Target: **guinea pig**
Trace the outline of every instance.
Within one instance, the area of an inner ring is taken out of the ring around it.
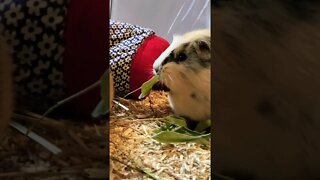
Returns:
[[[214,40],[213,49],[213,106],[214,132],[213,141],[213,166],[215,172],[237,179],[320,179],[320,38],[320,1],[304,0],[300,1],[292,0],[248,0],[244,1],[234,0],[218,0],[213,3],[212,16],[212,36]]]
[[[173,40],[169,47],[157,58],[153,65],[154,73],[159,75],[161,81],[169,90],[169,103],[176,115],[187,118],[188,120],[192,120],[193,122],[197,122],[210,119],[211,115],[211,80],[211,40],[210,31],[206,29],[202,29],[196,30],[187,33],[182,36],[174,36]]]
[[[0,36],[0,138],[2,137],[11,117],[12,111],[12,97],[13,99],[12,90],[12,83],[11,64],[11,60],[8,49],[6,45],[4,40]]]

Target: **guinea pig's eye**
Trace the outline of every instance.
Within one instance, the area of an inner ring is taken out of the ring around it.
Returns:
[[[179,55],[175,58],[179,61],[183,61],[187,59],[187,55],[185,53],[182,53],[178,54]]]

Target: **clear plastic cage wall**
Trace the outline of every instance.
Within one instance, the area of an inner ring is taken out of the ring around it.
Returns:
[[[197,29],[206,28],[210,29],[211,21],[210,19],[211,15],[211,0],[110,0],[110,18],[119,21],[135,24],[144,27],[153,29],[158,35],[163,37],[171,43],[173,34],[182,34],[189,31]]]

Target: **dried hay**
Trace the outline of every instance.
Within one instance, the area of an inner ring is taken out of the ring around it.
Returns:
[[[157,92],[153,91],[145,100],[139,101],[119,99],[119,102],[129,108],[129,112],[116,105],[114,105],[110,118],[110,146],[111,168],[112,179],[116,180],[121,179],[206,179],[210,179],[210,172],[211,168],[210,157],[210,148],[199,144],[193,143],[165,144],[157,142],[151,138],[151,134],[152,130],[160,127],[164,123],[162,118],[172,113],[167,101],[167,94],[163,92]]]

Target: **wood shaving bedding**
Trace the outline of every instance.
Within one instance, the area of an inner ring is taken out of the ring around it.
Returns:
[[[188,179],[195,180],[210,179],[211,163],[210,147],[194,143],[164,144],[152,139],[151,134],[153,130],[158,128],[164,124],[162,117],[173,114],[167,102],[167,93],[154,91],[143,101],[126,100],[120,99],[119,102],[129,108],[129,112],[124,110],[115,105],[110,116],[110,155],[113,159],[111,169],[112,179],[123,179],[176,179],[180,180]]]

